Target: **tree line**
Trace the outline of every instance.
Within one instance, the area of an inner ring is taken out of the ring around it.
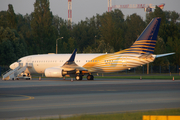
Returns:
[[[58,53],[71,53],[76,48],[78,49],[78,53],[103,53],[107,52],[110,53],[114,52],[130,47],[141,33],[149,22],[155,17],[160,17],[162,18],[156,46],[155,50],[155,54],[158,54],[170,52],[176,52],[176,54],[172,56],[162,58],[158,58],[153,64],[162,65],[180,65],[180,32],[179,13],[172,11],[163,11],[158,7],[152,12],[146,14],[146,20],[144,21],[140,16],[135,13],[124,18],[124,15],[121,10],[116,9],[110,12],[106,12],[101,15],[97,14],[96,15],[81,21],[77,23],[73,23],[69,27],[68,21],[63,19],[58,16],[53,14],[50,9],[50,4],[49,0],[36,0],[34,4],[34,11],[30,14],[23,15],[19,14],[15,14],[13,7],[10,3],[8,6],[8,11],[0,11],[0,65],[8,65],[20,58],[27,55],[38,54],[55,53],[56,49],[56,39],[63,37],[63,39],[58,39]]]

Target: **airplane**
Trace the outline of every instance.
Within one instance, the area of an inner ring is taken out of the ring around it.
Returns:
[[[87,75],[87,80],[94,80],[94,78],[93,74],[96,73],[104,73],[121,71],[139,66],[152,62],[157,58],[174,54],[175,53],[170,53],[155,55],[154,52],[155,47],[160,24],[161,20],[162,19],[158,17],[151,20],[151,21],[144,30],[131,47],[124,50],[113,53],[107,54],[108,53],[79,54],[75,54],[77,53],[77,49],[74,50],[72,54],[51,54],[31,55],[20,58],[17,62],[12,63],[10,66],[11,70],[3,75],[3,80],[16,79],[18,79],[18,75],[23,74],[25,78],[26,77],[30,76],[29,79],[31,78],[31,74],[36,73],[43,74],[47,77],[56,77],[60,78],[68,76],[72,78],[75,77],[76,80],[82,80],[84,75]]]

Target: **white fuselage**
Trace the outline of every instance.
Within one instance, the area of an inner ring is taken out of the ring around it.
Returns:
[[[154,57],[150,59],[140,59],[139,56],[141,55],[133,54],[77,54],[74,61],[78,66],[86,68],[89,72],[101,72],[99,73],[106,72],[114,72],[124,70],[130,68],[136,67],[153,61],[154,59]],[[10,68],[13,69],[17,67],[20,63],[23,66],[27,66],[26,73],[44,73],[45,69],[53,67],[59,67],[59,68],[64,65],[65,62],[70,58],[71,54],[43,54],[41,55],[32,55],[20,58],[18,61],[10,65]]]

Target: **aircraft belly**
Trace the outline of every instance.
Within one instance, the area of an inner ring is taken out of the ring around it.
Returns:
[[[51,65],[45,64],[34,64],[32,70],[33,73],[40,73],[40,74],[44,73],[45,69],[48,68],[57,66],[59,65],[49,64]]]

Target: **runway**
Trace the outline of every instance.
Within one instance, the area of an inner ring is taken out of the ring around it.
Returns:
[[[44,78],[40,81],[37,79],[30,80],[8,81],[4,81],[0,80],[0,119],[8,119],[31,118],[40,118],[52,116],[53,117],[66,116],[80,114],[92,114],[115,113],[143,110],[150,110],[168,108],[180,108],[180,80],[149,80],[127,79],[99,79],[92,81],[82,80],[84,81],[75,81],[71,82],[70,79],[65,80],[59,79]]]

